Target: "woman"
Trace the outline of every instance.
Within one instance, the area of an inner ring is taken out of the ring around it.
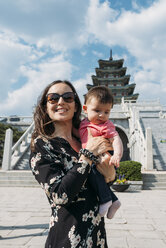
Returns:
[[[70,82],[57,80],[47,86],[42,95],[39,101],[34,114],[35,128],[32,136],[30,162],[31,169],[36,179],[44,189],[50,203],[52,212],[48,237],[44,248],[62,248],[107,247],[106,235],[104,225],[104,218],[99,216],[98,211],[98,199],[88,181],[88,176],[91,170],[91,166],[92,162],[96,162],[96,156],[102,154],[110,149],[110,145],[108,141],[101,137],[93,137],[89,133],[89,140],[85,150],[81,150],[81,154],[78,154],[81,147],[80,142],[73,136],[72,132],[73,128],[78,128],[80,122],[81,104],[77,94],[74,88]],[[109,155],[101,156],[100,164],[97,165],[98,170],[105,176],[107,182],[114,179],[115,175],[114,170],[111,171],[108,164],[109,160]]]

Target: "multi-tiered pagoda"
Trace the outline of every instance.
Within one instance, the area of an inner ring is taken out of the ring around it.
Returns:
[[[124,100],[129,100],[136,101],[138,97],[139,94],[133,94],[135,87],[136,83],[130,84],[129,85],[130,75],[126,75],[126,72],[127,68],[123,67],[124,59],[117,60],[113,60],[112,56],[112,52],[111,50],[109,60],[99,60],[98,62],[99,64],[99,68],[95,68],[96,74],[96,76],[92,74],[93,85],[88,84],[86,85],[88,90],[93,87],[96,86],[103,85],[108,86],[111,90],[114,97],[114,103],[116,104],[120,104],[121,102],[122,97],[124,97]]]

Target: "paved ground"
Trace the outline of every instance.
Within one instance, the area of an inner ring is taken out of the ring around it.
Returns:
[[[122,207],[118,212],[113,220],[106,219],[106,225],[109,248],[166,248],[166,191],[136,191],[134,192],[129,192],[117,193],[118,196],[122,203]],[[0,248],[44,248],[45,240],[47,236],[48,225],[50,213],[50,209],[43,191],[39,188],[20,188],[16,187],[12,188],[7,188],[0,187]]]

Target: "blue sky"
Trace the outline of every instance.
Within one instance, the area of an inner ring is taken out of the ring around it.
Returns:
[[[32,114],[33,106],[36,104],[37,98],[46,85],[57,79],[66,79],[71,81],[76,88],[82,101],[83,101],[83,96],[87,91],[86,84],[92,84],[91,75],[95,74],[95,69],[98,65],[98,59],[108,59],[110,54],[110,48],[113,52],[113,59],[125,58],[124,66],[127,66],[127,74],[131,75],[130,83],[136,83],[135,93],[140,93],[139,101],[148,100],[159,99],[162,105],[166,105],[166,72],[165,68],[166,62],[166,0],[71,0],[19,0],[15,1],[11,0],[0,0],[0,88],[0,116],[12,115],[16,114],[26,116]]]

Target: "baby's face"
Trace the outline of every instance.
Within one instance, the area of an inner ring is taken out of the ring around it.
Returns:
[[[83,106],[84,112],[87,114],[88,120],[94,124],[101,124],[105,122],[109,119],[110,112],[112,107],[112,104],[110,103],[103,104],[99,102],[96,98],[93,98],[88,101],[87,101],[86,105]]]

